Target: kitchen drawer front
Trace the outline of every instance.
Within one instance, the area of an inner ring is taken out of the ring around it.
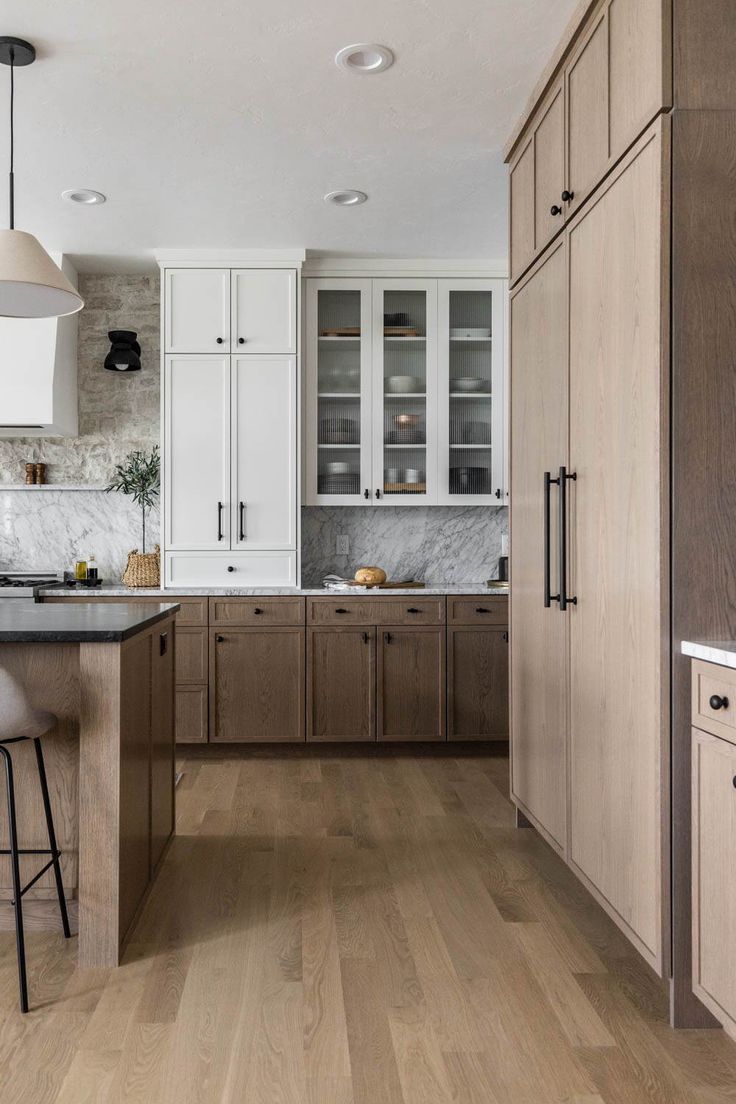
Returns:
[[[288,552],[223,552],[219,553],[179,552],[167,553],[165,557],[165,585],[173,590],[178,586],[206,587],[297,586],[297,553]]]
[[[228,598],[210,597],[210,625],[219,627],[226,626],[244,626],[265,627],[272,625],[303,625],[305,620],[305,599],[300,597],[246,598]]]
[[[430,625],[445,623],[445,598],[382,597],[376,598],[344,598],[339,595],[333,598],[313,598],[307,600],[307,623],[314,625],[330,624],[341,625],[369,624],[392,625]]]
[[[508,625],[508,596],[493,596],[481,595],[473,597],[448,597],[448,623],[468,625],[480,624],[493,625]]]
[[[736,744],[736,670],[700,660],[692,660],[692,722],[695,727]],[[715,709],[711,704],[711,700],[714,696],[724,703]]]
[[[206,682],[208,677],[208,628],[181,628],[177,626],[176,635],[176,660],[175,675],[177,687],[182,684]]]
[[[177,629],[184,626],[207,625],[207,597],[193,598],[166,592],[159,595],[142,594],[137,596],[134,591],[129,595],[99,595],[93,589],[87,594],[59,597],[44,596],[43,603],[60,603],[67,602],[76,603],[92,601],[98,603],[127,603],[156,604],[179,603],[182,607],[177,615]]]
[[[190,626],[207,626],[208,618],[208,601],[206,597],[198,598],[181,597],[174,594],[170,595],[168,593],[159,600],[166,602],[178,602],[182,607],[176,618],[177,630]]]
[[[178,744],[199,743],[207,742],[208,736],[208,686],[177,686],[175,698],[175,739]]]

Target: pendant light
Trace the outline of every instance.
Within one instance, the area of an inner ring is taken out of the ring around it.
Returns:
[[[14,71],[16,66],[27,66],[35,60],[35,47],[21,39],[0,36],[0,63],[10,66],[10,161],[9,184],[9,229],[0,229],[0,316],[23,318],[56,317],[75,313],[83,307],[84,303],[78,292],[32,234],[15,229],[14,221]]]

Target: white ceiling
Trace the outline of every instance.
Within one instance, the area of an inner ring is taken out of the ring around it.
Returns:
[[[285,247],[360,255],[499,258],[506,257],[506,171],[499,151],[575,6],[575,0],[208,0],[4,0],[0,33],[31,39],[39,50],[36,65],[16,71],[16,225],[36,233],[47,247],[71,253],[83,269],[135,267],[156,248]],[[395,66],[381,75],[345,74],[333,64],[337,49],[358,40],[386,43],[395,53]],[[93,187],[109,196],[104,207],[80,208],[60,201],[60,192],[69,187]],[[367,191],[370,201],[352,210],[326,206],[322,194],[344,186]],[[7,164],[8,69],[0,67],[0,180]],[[6,225],[4,190],[0,188],[0,225]]]

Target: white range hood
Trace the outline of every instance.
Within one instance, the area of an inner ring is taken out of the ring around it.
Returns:
[[[0,438],[44,436],[76,436],[78,431],[77,364],[77,338],[78,314],[63,317],[35,319],[0,318]],[[50,254],[73,285],[77,287],[77,273],[70,261],[60,253]]]

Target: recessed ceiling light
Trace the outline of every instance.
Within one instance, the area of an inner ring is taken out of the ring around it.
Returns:
[[[335,62],[337,66],[348,71],[366,74],[370,74],[384,71],[392,65],[394,60],[394,55],[388,47],[373,43],[361,43],[347,46],[338,51],[335,57]]]
[[[367,194],[361,191],[352,189],[339,189],[328,193],[323,197],[325,202],[344,207],[359,205],[365,202],[368,198]]]
[[[72,203],[84,205],[94,205],[106,203],[106,196],[98,191],[82,188],[76,188],[62,191],[61,198]]]

